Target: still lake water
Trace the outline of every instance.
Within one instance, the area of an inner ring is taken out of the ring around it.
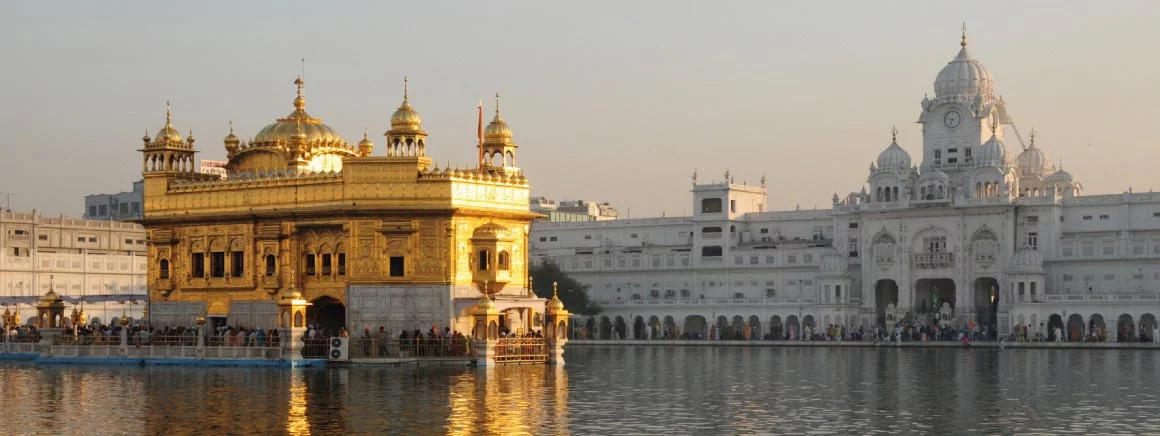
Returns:
[[[23,363],[0,363],[0,415],[5,426],[0,433],[131,434],[338,434],[342,433],[727,434],[747,433],[882,434],[913,433],[976,434],[991,433],[1160,434],[1159,358],[1153,350],[1025,350],[853,348],[568,347],[565,367],[535,365],[491,368],[339,367],[314,369],[64,366],[39,366]]]

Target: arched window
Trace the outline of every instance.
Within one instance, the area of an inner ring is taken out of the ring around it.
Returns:
[[[159,262],[159,279],[169,279],[170,272],[169,263],[168,259],[161,259]]]
[[[265,257],[265,261],[266,269],[265,274],[267,277],[271,277],[275,275],[276,271],[276,258],[273,254],[269,254]]]
[[[883,196],[882,191],[883,191],[882,187],[878,187],[876,191],[876,195],[875,200],[877,202],[882,202],[883,200]]]
[[[489,269],[489,265],[490,255],[489,250],[484,249],[478,252],[478,268],[481,272]]]
[[[897,201],[899,200],[898,187],[896,186],[892,188],[892,193],[891,197],[895,200],[893,201]]]
[[[509,270],[509,254],[505,251],[501,251],[498,256],[497,266],[499,270]]]

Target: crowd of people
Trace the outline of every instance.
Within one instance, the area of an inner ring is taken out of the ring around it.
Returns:
[[[14,343],[32,343],[39,342],[41,339],[40,333],[35,326],[27,325],[29,326],[6,326],[5,333],[8,341]]]

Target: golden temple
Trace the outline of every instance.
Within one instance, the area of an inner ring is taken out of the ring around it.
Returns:
[[[226,178],[195,172],[195,137],[181,137],[167,104],[165,125],[152,137],[143,137],[144,225],[148,234],[149,321],[153,326],[190,325],[201,315],[217,324],[248,328],[269,328],[279,324],[278,301],[305,300],[313,304],[305,312],[306,323],[320,326],[334,336],[342,326],[354,332],[383,327],[390,333],[448,327],[469,334],[472,310],[484,290],[493,297],[504,327],[514,331],[540,328],[545,303],[528,289],[528,231],[536,214],[529,212],[529,183],[515,163],[517,145],[499,112],[498,95],[495,116],[480,135],[479,164],[476,168],[441,168],[427,153],[428,135],[404,85],[404,96],[385,133],[385,152],[378,154],[365,132],[359,144],[352,146],[331,128],[306,112],[305,83],[299,76],[292,112],[261,129],[249,142],[230,132],[223,140],[228,159]]]

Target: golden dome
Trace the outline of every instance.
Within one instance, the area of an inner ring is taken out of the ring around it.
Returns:
[[[48,302],[56,302],[61,300],[58,294],[50,287],[50,289],[43,297],[42,295],[41,301]]]
[[[367,132],[364,128],[364,136],[362,140],[358,143],[358,145],[360,149],[366,147],[373,147],[373,143],[369,140],[367,133]]]
[[[495,115],[493,119],[484,130],[484,139],[490,142],[493,141],[505,142],[511,139],[512,133],[505,120],[501,119],[500,112],[499,95],[497,92],[496,97],[496,102]]]
[[[240,142],[238,137],[234,133],[232,123],[232,119],[229,123],[229,133],[224,139],[225,144],[237,144]]]
[[[168,142],[175,143],[179,143],[183,142],[183,138],[180,135],[179,131],[172,125],[171,120],[172,119],[170,102],[166,101],[166,123],[158,132],[154,139],[154,143],[163,143]]]
[[[119,322],[120,326],[124,327],[128,325],[129,323],[129,319],[126,315],[122,315],[122,317],[120,317]]]
[[[564,305],[558,297],[558,286],[557,282],[553,282],[553,297],[546,303],[546,307],[548,312],[558,312],[564,310]]]
[[[345,145],[345,141],[333,129],[326,125],[319,119],[311,117],[304,109],[306,104],[303,94],[304,81],[299,76],[294,82],[297,87],[297,96],[294,101],[295,110],[284,118],[280,118],[275,122],[268,125],[261,129],[252,142],[257,144],[283,142],[289,143],[295,136],[300,128],[307,142],[333,142]]]
[[[495,309],[495,303],[490,297],[486,296],[481,297],[479,301],[476,306],[477,311],[485,312],[490,311]]]
[[[490,222],[475,229],[473,233],[473,239],[509,239],[509,230],[501,225],[491,222]]]
[[[420,131],[422,119],[419,114],[409,104],[408,78],[404,78],[404,98],[402,104],[393,114],[390,122],[392,131]]]

